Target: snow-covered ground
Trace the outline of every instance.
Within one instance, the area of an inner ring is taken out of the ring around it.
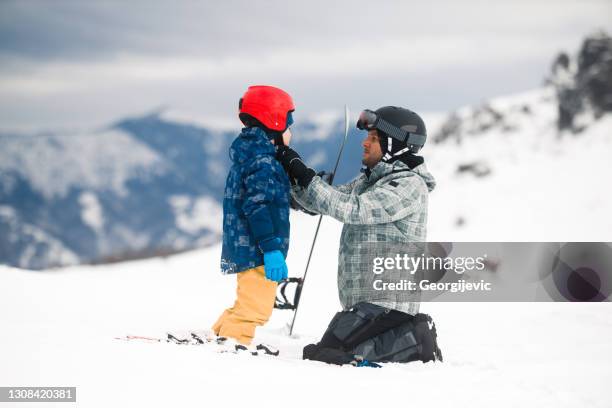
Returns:
[[[383,369],[340,367],[300,360],[302,346],[318,339],[339,307],[336,291],[336,258],[341,225],[325,218],[305,288],[294,339],[287,336],[285,327],[292,313],[277,310],[268,325],[257,330],[259,339],[281,347],[280,358],[217,354],[212,346],[186,346],[119,341],[113,338],[129,334],[159,336],[167,330],[207,328],[233,300],[234,278],[218,274],[219,246],[167,258],[101,266],[83,266],[45,272],[34,272],[0,267],[0,386],[77,386],[77,407],[259,406],[286,406],[311,407],[315,404],[343,406],[488,407],[538,406],[543,407],[577,406],[608,407],[612,398],[609,385],[612,380],[612,311],[610,303],[588,304],[552,303],[428,303],[421,310],[435,317],[445,363],[386,364]],[[292,247],[288,261],[292,274],[301,276],[317,217],[292,214]]]
[[[565,406],[610,407],[612,399],[612,313],[611,303],[426,303],[421,310],[434,316],[445,363],[386,364],[383,369],[340,367],[300,360],[302,346],[317,341],[339,306],[336,283],[337,254],[341,225],[325,217],[303,295],[294,337],[288,338],[286,327],[292,312],[276,310],[269,324],[258,330],[258,340],[280,347],[280,358],[218,354],[212,346],[184,346],[120,341],[114,338],[128,335],[161,336],[168,330],[207,329],[234,298],[235,278],[219,274],[220,245],[171,257],[100,266],[81,266],[43,272],[26,271],[0,266],[0,386],[77,386],[77,407],[134,406],[308,406],[331,403],[343,406],[404,406],[427,407],[466,406],[474,407]],[[439,185],[430,196],[428,241],[610,241],[612,194],[609,190],[612,116],[588,121],[588,129],[580,135],[557,135],[554,126],[557,111],[549,88],[490,101],[490,106],[504,116],[500,119],[470,107],[457,112],[463,126],[461,143],[428,144],[422,152]],[[290,275],[302,276],[317,218],[292,212],[292,234],[289,258]],[[204,206],[183,219],[187,227],[193,223],[220,224],[220,216]],[[491,172],[483,178],[469,172],[457,172],[458,165],[473,164]],[[443,124],[440,115],[426,114],[431,134]],[[96,225],[95,205],[87,216]],[[181,211],[182,200],[173,203]]]
[[[556,129],[557,109],[553,89],[543,88],[523,93],[494,99],[487,104],[500,115],[500,119],[483,108],[466,107],[457,112],[462,124],[459,140],[452,138],[441,144],[428,144],[422,151],[429,169],[439,183],[430,197],[428,241],[526,241],[559,241],[566,242],[589,241],[610,241],[612,228],[612,193],[610,186],[612,147],[612,115],[608,114],[597,120],[587,115],[580,119],[588,126],[581,134],[558,133]],[[475,165],[490,172],[487,176],[478,177],[469,172],[458,173],[459,165]]]

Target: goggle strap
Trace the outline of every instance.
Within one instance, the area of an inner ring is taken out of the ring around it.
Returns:
[[[409,146],[393,154],[389,153],[391,152],[386,152],[382,159],[383,161],[388,162],[391,158],[402,155],[404,153],[410,150]]]
[[[393,125],[381,118],[377,118],[379,119],[375,122],[375,127],[388,135],[397,139],[403,142],[406,136],[406,132],[402,131]]]
[[[405,131],[400,129],[379,117],[375,124],[375,128],[379,129],[388,135],[394,138],[407,144],[423,146],[426,140],[426,136],[418,134]]]

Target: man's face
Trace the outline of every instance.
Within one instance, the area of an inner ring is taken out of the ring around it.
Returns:
[[[376,129],[368,131],[367,135],[362,144],[364,151],[362,159],[362,163],[366,166],[371,169],[381,160],[383,155],[379,141],[379,139]]]

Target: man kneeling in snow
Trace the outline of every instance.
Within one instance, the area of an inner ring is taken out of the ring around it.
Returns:
[[[417,114],[407,109],[389,106],[374,111],[366,110],[361,113],[357,127],[368,132],[362,144],[364,171],[362,175],[346,185],[330,186],[303,163],[298,153],[287,147],[278,148],[277,156],[293,182],[292,195],[299,204],[309,211],[330,216],[344,223],[341,237],[338,268],[339,295],[343,310],[335,315],[320,342],[306,346],[303,352],[303,358],[338,364],[368,365],[372,362],[397,362],[442,360],[442,356],[437,345],[435,327],[430,317],[419,313],[419,299],[407,297],[405,293],[375,290],[368,282],[372,271],[364,268],[363,258],[374,245],[383,243],[407,245],[426,241],[428,193],[435,187],[435,181],[426,168],[423,158],[414,154],[424,145],[426,137],[425,123]]]

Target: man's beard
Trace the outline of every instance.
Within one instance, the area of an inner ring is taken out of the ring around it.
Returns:
[[[370,169],[374,167],[380,162],[382,158],[375,161],[376,162],[370,163],[371,159],[369,160],[368,160],[365,158],[362,159],[362,164]]]

